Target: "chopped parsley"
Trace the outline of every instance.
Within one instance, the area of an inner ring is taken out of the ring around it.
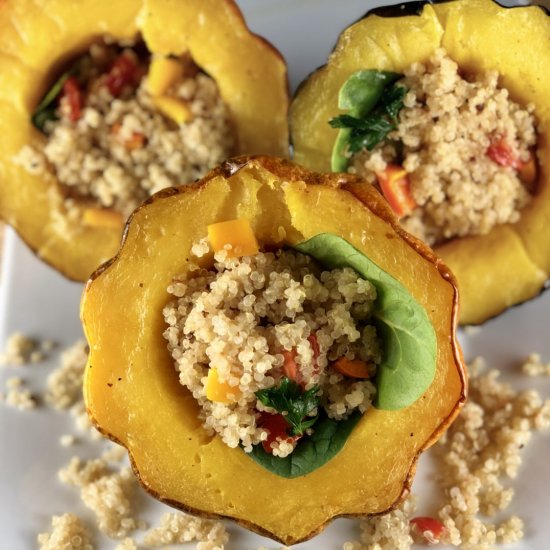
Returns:
[[[353,154],[365,149],[370,151],[379,143],[385,140],[389,134],[397,128],[399,113],[403,106],[403,99],[408,89],[401,85],[393,84],[387,87],[375,108],[363,117],[357,117],[346,114],[341,115],[330,120],[330,124],[333,128],[346,129],[350,130],[348,141],[348,151]]]
[[[318,415],[308,418],[308,415],[319,406],[319,398],[317,394],[320,388],[316,385],[307,391],[303,391],[298,384],[286,377],[284,377],[278,387],[273,387],[257,391],[255,395],[263,405],[274,409],[283,415],[288,424],[292,429],[290,434],[300,436],[317,421]]]

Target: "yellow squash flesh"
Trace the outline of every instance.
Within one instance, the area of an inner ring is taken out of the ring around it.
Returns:
[[[378,193],[351,176],[312,174],[278,158],[240,158],[219,168],[198,184],[162,191],[135,212],[127,226],[124,242],[117,256],[92,275],[83,296],[81,316],[91,350],[85,377],[85,398],[90,416],[103,433],[127,447],[142,485],[160,500],[192,513],[233,519],[249,528],[288,544],[310,538],[334,517],[368,515],[387,511],[408,492],[419,453],[433,443],[456,416],[465,398],[465,372],[455,335],[458,301],[454,277],[428,248],[402,231]],[[398,411],[368,410],[340,453],[325,465],[302,478],[284,479],[262,468],[239,449],[228,448],[219,437],[208,437],[197,420],[198,404],[180,383],[162,334],[165,328],[162,310],[170,299],[166,289],[174,277],[186,273],[192,244],[207,236],[207,225],[238,218],[248,220],[260,244],[280,246],[297,243],[325,231],[342,236],[405,285],[426,310],[437,334],[437,371],[432,385],[414,405]]]
[[[49,0],[37,3],[30,0],[0,0],[0,187],[0,217],[13,226],[32,249],[44,260],[71,279],[85,281],[94,269],[116,252],[120,239],[120,227],[87,226],[68,217],[63,204],[63,197],[53,174],[42,176],[32,175],[12,160],[25,144],[42,147],[45,138],[31,123],[32,113],[64,63],[86,50],[97,36],[110,35],[118,39],[132,38],[140,34],[152,53],[180,55],[188,51],[200,67],[216,80],[223,98],[230,110],[237,138],[236,153],[260,153],[286,156],[288,152],[287,108],[288,104],[286,65],[279,53],[266,42],[249,31],[233,0],[128,0],[116,2],[105,0]]]
[[[547,97],[550,86],[550,51],[542,45],[550,43],[550,19],[540,7],[503,8],[490,0],[459,0],[435,5],[418,2],[406,6],[418,9],[419,14],[398,16],[400,10],[397,6],[389,10],[394,17],[384,17],[372,14],[345,30],[327,64],[312,75],[301,87],[291,107],[290,123],[296,161],[311,169],[329,171],[332,147],[338,132],[329,126],[328,121],[339,114],[337,103],[339,89],[351,73],[361,69],[376,69],[401,72],[413,63],[426,61],[438,47],[443,46],[466,74],[479,74],[489,70],[497,70],[501,76],[500,84],[509,90],[512,99],[521,104],[533,103],[538,126],[538,184],[533,202],[522,212],[520,222],[494,228],[488,235],[456,239],[435,249],[457,277],[461,295],[461,323],[481,323],[514,305],[536,296],[542,289],[550,273],[550,250],[546,236],[550,221],[550,102]]]

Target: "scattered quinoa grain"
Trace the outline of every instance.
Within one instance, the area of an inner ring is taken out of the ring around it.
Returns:
[[[33,339],[30,338],[19,332],[16,332],[8,337],[4,351],[0,356],[0,365],[22,365],[31,362],[31,356],[37,347],[37,342]]]
[[[531,439],[533,432],[550,427],[550,400],[543,400],[535,390],[517,392],[499,380],[500,372],[496,370],[486,370],[483,360],[477,359],[470,366],[470,382],[469,399],[458,418],[434,447],[429,452],[436,457],[436,479],[444,495],[444,503],[439,510],[439,518],[446,528],[445,541],[464,550],[488,550],[499,544],[511,544],[523,538],[523,521],[516,515],[494,523],[490,520],[507,509],[514,495],[514,489],[506,486],[505,481],[517,477],[521,461],[521,450]],[[406,500],[399,508],[388,514],[362,520],[361,542],[349,542],[344,545],[344,550],[407,550],[411,548],[412,540],[409,525],[414,509]]]
[[[95,513],[99,530],[108,536],[116,539],[123,538],[138,528],[137,521],[132,515],[131,502],[137,483],[130,468],[122,467],[117,471],[113,471],[104,459],[95,459],[83,462],[74,456],[68,466],[59,472],[59,478],[63,483],[74,486],[80,489],[82,502]]]
[[[115,550],[138,550],[138,546],[134,540],[130,538],[126,538],[118,544],[115,548]]]
[[[75,436],[69,434],[65,434],[60,437],[59,441],[61,446],[64,447],[69,447],[75,444],[76,440]]]
[[[39,534],[37,538],[38,544],[38,550],[93,550],[93,546],[91,540],[90,532],[79,517],[71,513],[67,513],[60,516],[53,516],[51,520],[52,532]]]
[[[7,379],[5,384],[7,391],[1,400],[5,405],[22,411],[36,408],[37,404],[36,398],[34,397],[29,389],[25,387],[24,381],[19,377],[11,377]]]
[[[550,376],[550,363],[544,364],[542,362],[540,354],[532,353],[527,358],[524,362],[521,367],[523,373],[529,376],[535,377],[536,376]]]
[[[72,346],[64,351],[61,356],[61,366],[49,375],[47,382],[46,397],[46,402],[58,409],[67,409],[82,400],[82,388],[84,372],[88,354],[87,346],[85,341],[79,340]]]
[[[160,525],[150,530],[145,536],[143,543],[146,547],[151,547],[164,546],[170,544],[178,544],[193,541],[198,541],[197,550],[222,550],[229,539],[223,523],[215,521],[193,517],[182,513],[174,512],[170,512],[163,515],[160,521]]]

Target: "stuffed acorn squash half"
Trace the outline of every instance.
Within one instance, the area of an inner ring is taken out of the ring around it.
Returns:
[[[406,229],[430,244],[449,266],[460,284],[462,323],[480,323],[514,305],[538,295],[550,274],[550,250],[544,238],[550,215],[550,118],[546,93],[550,82],[550,56],[541,46],[550,40],[550,18],[540,6],[505,8],[490,0],[458,0],[440,3],[415,2],[375,10],[343,32],[326,65],[311,75],[301,86],[291,106],[291,136],[297,162],[311,169],[356,172],[380,190]]]
[[[288,89],[285,60],[269,43],[249,31],[236,4],[231,0],[150,0],[65,2],[54,0],[38,5],[30,0],[3,1],[0,13],[0,72],[3,84],[0,91],[0,217],[13,226],[38,256],[71,279],[85,281],[94,269],[116,252],[126,217],[138,204],[163,187],[195,181],[231,155],[259,153],[286,156],[288,152]]]
[[[435,442],[458,414],[466,393],[465,368],[455,334],[458,312],[458,296],[454,277],[426,245],[403,231],[379,193],[353,175],[311,173],[285,160],[263,157],[241,157],[225,163],[196,184],[162,190],[137,209],[129,219],[119,253],[91,276],[83,295],[81,316],[90,350],[84,385],[88,413],[101,433],[127,447],[136,473],[146,490],[165,503],[195,514],[232,519],[248,528],[290,545],[311,537],[337,516],[363,516],[388,511],[408,493],[419,454]]]

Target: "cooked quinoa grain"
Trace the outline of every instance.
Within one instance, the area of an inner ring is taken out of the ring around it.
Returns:
[[[540,354],[532,353],[528,357],[525,361],[522,366],[522,372],[532,377],[537,376],[550,376],[550,364],[542,362]]]
[[[95,513],[99,530],[112,538],[118,539],[123,538],[138,528],[138,523],[132,514],[132,497],[136,487],[136,482],[130,467],[123,467],[114,471],[104,459],[96,459],[84,462],[74,456],[66,468],[59,472],[60,479],[63,483],[74,486],[80,489],[82,502]]]
[[[181,383],[189,389],[201,407],[200,417],[208,433],[218,433],[229,447],[241,445],[248,453],[256,445],[267,439],[269,431],[262,427],[262,414],[275,412],[260,401],[256,394],[260,390],[279,386],[283,378],[288,377],[288,365],[292,363],[304,391],[317,388],[321,406],[329,418],[340,420],[347,418],[353,411],[363,412],[370,407],[375,388],[369,380],[345,377],[333,367],[333,362],[341,357],[360,360],[371,366],[372,375],[381,358],[376,331],[369,318],[376,295],[375,287],[348,268],[324,272],[307,256],[291,250],[283,250],[234,259],[225,250],[215,253],[213,269],[199,268],[171,284],[168,290],[176,298],[164,308],[164,317],[168,326],[164,334],[179,373]],[[209,398],[207,389],[213,369],[227,390],[228,402],[224,403]],[[275,456],[288,456],[296,446],[297,440],[280,437],[269,444]],[[204,255],[207,250],[204,241],[193,248],[195,254]]]
[[[197,550],[223,550],[224,546],[228,540],[228,535],[222,522],[197,518],[178,512],[168,512],[162,516],[159,526],[152,529],[146,534],[143,540],[144,547],[153,548],[175,544],[180,544],[192,541],[198,541]]]
[[[529,161],[536,142],[535,124],[532,105],[521,106],[511,99],[507,90],[499,86],[499,76],[494,70],[481,75],[474,80],[468,80],[461,75],[456,64],[443,49],[438,49],[427,63],[415,63],[405,71],[404,79],[400,81],[408,90],[399,117],[398,129],[390,135],[391,139],[402,144],[402,151],[398,152],[393,143],[385,142],[372,151],[365,151],[355,156],[352,168],[373,183],[377,181],[376,173],[384,172],[388,164],[399,164],[406,170],[411,193],[418,207],[400,220],[406,229],[431,244],[466,235],[486,234],[494,225],[518,221],[521,209],[531,200],[531,193],[520,178],[519,167]],[[505,158],[496,159],[501,151],[506,152]]]
[[[126,538],[118,544],[115,548],[115,550],[138,550],[138,547],[136,543],[133,539],[129,538]]]
[[[19,332],[15,332],[8,337],[4,352],[0,356],[0,365],[22,365],[26,363],[35,362],[30,359],[37,350],[38,345],[37,341]]]
[[[51,521],[52,531],[49,533],[43,533],[37,536],[38,550],[93,550],[90,533],[80,518],[73,514],[67,513],[60,516],[53,516]]]
[[[0,402],[4,402],[8,406],[22,411],[36,408],[37,404],[37,400],[26,386],[24,380],[19,377],[11,377],[6,380],[5,386],[7,390],[6,394],[0,394]]]
[[[50,374],[47,381],[46,398],[46,402],[57,409],[66,409],[82,401],[82,388],[84,372],[88,354],[87,343],[83,340],[79,340],[72,346],[63,351],[61,358],[61,366]]]

